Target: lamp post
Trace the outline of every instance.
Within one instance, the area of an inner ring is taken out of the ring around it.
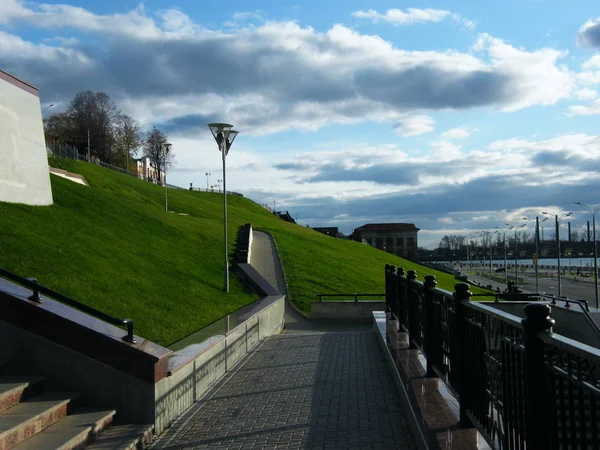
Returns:
[[[591,206],[578,202],[574,203],[586,208],[592,213],[593,219],[593,238],[594,272],[595,292],[596,308],[600,307],[599,303],[598,280],[598,265],[597,261],[598,255],[597,256],[596,233],[596,221],[595,216],[599,209],[600,211],[600,204],[592,208]]]
[[[495,227],[495,229],[499,231],[498,232],[503,234],[504,259],[505,284],[508,286],[507,262],[507,255],[506,236],[506,232],[512,230],[513,228],[514,227],[508,224],[504,224],[508,226],[509,227],[503,230],[502,231],[499,227]]]
[[[561,255],[560,242],[560,221],[563,219],[572,215],[572,212],[568,212],[560,215],[560,217],[558,214],[554,215],[555,219],[555,229],[557,244],[557,259],[558,281],[558,297],[561,297],[561,272],[560,263],[561,265],[560,259]],[[546,212],[542,212],[542,214],[550,216],[552,215]]]
[[[207,191],[208,193],[209,185],[209,176],[211,176],[211,173],[207,172],[206,171],[205,175],[207,179]]]
[[[54,106],[54,104],[50,104],[48,105],[42,109],[42,117],[44,113],[47,109],[48,109]]]
[[[170,143],[164,143],[163,146],[164,171],[163,184],[164,182],[165,190],[165,211],[168,212],[167,193],[167,155],[169,154],[172,144]]]
[[[526,223],[514,228],[515,238],[515,286],[519,285],[518,284],[518,250],[517,231],[521,228],[526,227]]]
[[[538,268],[539,258],[539,233],[540,225],[538,224],[545,222],[549,217],[544,218],[540,223],[538,215],[536,216],[535,223],[536,224],[535,231],[535,256],[536,254],[534,265],[535,272],[536,288],[536,293],[539,293],[539,272]],[[523,216],[523,220],[534,222],[534,220]]]
[[[221,184],[223,181],[223,179],[218,179],[217,182],[217,184],[219,192],[220,193]]]
[[[226,185],[226,156],[228,153],[238,132],[232,129],[233,125],[222,123],[210,123],[208,126],[222,154],[223,178],[223,204],[224,226],[224,288],[225,292],[229,292],[229,275],[228,254],[227,231],[227,208]]]

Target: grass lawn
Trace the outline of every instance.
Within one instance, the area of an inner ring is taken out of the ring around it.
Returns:
[[[35,276],[42,284],[117,317],[134,319],[137,334],[167,346],[257,298],[232,275],[230,294],[223,294],[222,249],[222,194],[169,189],[169,213],[164,211],[164,188],[90,164],[68,160],[52,159],[50,165],[83,175],[91,186],[85,187],[51,174],[54,206],[36,207],[0,202],[0,267],[23,276]],[[453,276],[417,265],[359,243],[331,238],[304,227],[284,222],[247,198],[228,196],[230,250],[234,249],[234,241],[239,225],[249,222],[256,228],[273,234],[279,248],[289,286],[291,300],[303,311],[308,313],[317,293],[384,292],[384,264],[389,263],[417,271],[419,279],[430,272],[436,275],[439,287],[452,290],[455,283]]]

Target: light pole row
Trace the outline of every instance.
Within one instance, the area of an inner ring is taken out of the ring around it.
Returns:
[[[597,253],[596,232],[596,214],[600,209],[600,204],[594,207],[578,202],[573,202],[576,204],[584,207],[588,209],[592,213],[593,221],[593,244],[594,266],[594,280],[595,292],[596,308],[600,307],[599,299],[598,282],[598,257]],[[589,233],[588,238],[589,240]]]

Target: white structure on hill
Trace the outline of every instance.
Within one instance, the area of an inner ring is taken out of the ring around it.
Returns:
[[[39,95],[38,89],[1,70],[0,71],[0,201],[33,205],[49,205],[53,203]]]

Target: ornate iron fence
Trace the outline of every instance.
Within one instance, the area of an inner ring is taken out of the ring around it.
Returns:
[[[427,376],[441,378],[459,401],[461,426],[475,426],[491,446],[500,449],[600,449],[600,413],[596,410],[600,403],[600,350],[552,333],[554,321],[550,316],[551,305],[537,301],[545,297],[536,294],[528,298],[534,302],[524,305],[525,318],[521,319],[480,302],[472,302],[468,283],[457,283],[454,293],[437,288],[434,275],[427,276],[424,283],[417,280],[417,274],[412,270],[405,276],[403,270],[387,264],[385,271],[386,281],[386,308],[391,320],[397,322],[399,331],[408,333],[409,346],[423,351],[427,361]]]

